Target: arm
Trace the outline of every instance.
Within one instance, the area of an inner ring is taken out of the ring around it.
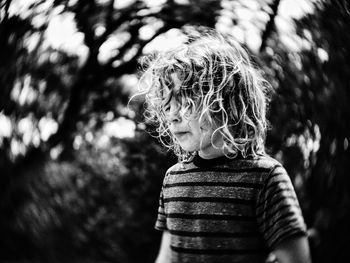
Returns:
[[[169,232],[165,231],[164,230],[162,237],[160,248],[157,258],[155,262],[156,263],[169,263],[171,262],[170,247],[170,236]]]
[[[287,239],[278,244],[273,251],[269,256],[266,263],[273,262],[283,263],[311,263],[311,259],[310,254],[308,241],[306,236],[296,236]]]

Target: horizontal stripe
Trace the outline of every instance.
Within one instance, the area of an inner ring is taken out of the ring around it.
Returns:
[[[195,254],[210,255],[215,255],[232,254],[236,255],[237,254],[259,254],[267,252],[263,249],[189,249],[172,246],[170,246],[173,251],[181,253]]]
[[[258,167],[236,168],[216,167],[207,167],[203,168],[196,168],[185,170],[175,171],[171,171],[167,174],[171,175],[175,175],[192,173],[196,173],[201,172],[199,173],[212,172],[231,173],[265,173],[270,172],[271,168]]]
[[[281,189],[293,189],[293,185],[290,184],[290,182],[282,179],[281,180],[272,182],[268,185],[264,185],[266,186],[261,190],[261,195],[265,195],[266,196],[270,194],[274,195],[273,191]]]
[[[165,194],[167,198],[187,197],[192,198],[204,198],[202,197],[211,198],[223,198],[249,200],[255,200],[259,190],[254,189],[250,188],[227,188],[214,186],[210,186],[194,187],[187,186],[185,187],[179,187],[169,188],[165,189]]]
[[[184,247],[190,249],[213,249],[217,248],[224,249],[254,249],[264,247],[264,241],[261,236],[249,237],[240,237],[236,238],[228,237],[192,237],[176,235],[171,235],[172,237],[171,241],[171,245],[178,247]]]
[[[307,234],[308,233],[304,230],[300,228],[291,228],[291,229],[278,232],[281,235],[276,235],[272,238],[275,238],[271,240],[272,236],[268,241],[270,246],[272,247],[274,246],[285,239],[286,238],[293,236],[299,235],[302,236],[306,236]]]
[[[206,255],[188,254],[184,254],[173,252],[175,254],[174,257],[174,262],[178,262],[197,263],[201,262],[202,263],[243,263],[241,262],[248,263],[260,263],[264,262],[267,257],[268,253],[268,251],[265,252],[267,253],[259,254],[244,254],[238,255],[240,254],[212,255]]]
[[[215,237],[228,238],[226,237],[233,238],[256,238],[261,236],[258,232],[234,232],[236,233],[228,232],[209,232],[199,231],[195,232],[193,231],[189,231],[171,230],[169,228],[169,233],[173,234],[174,235],[184,236],[191,237]]]
[[[167,218],[167,223],[172,230],[184,231],[211,232],[219,232],[238,233],[242,232],[246,233],[252,233],[259,232],[256,222],[252,221],[237,221],[233,222],[231,221],[209,220],[199,220],[201,219],[195,220],[187,219],[171,218]]]
[[[284,209],[285,211],[287,208],[289,212],[293,208],[300,210],[300,208],[297,203],[279,203],[279,205],[272,205],[268,207],[264,210],[258,213],[257,212],[257,217],[262,217],[264,214],[264,220],[270,220],[271,217],[279,213],[282,214]],[[273,211],[272,208],[275,208]]]
[[[273,240],[280,239],[279,237],[283,236],[283,235],[291,232],[295,232],[305,233],[306,235],[306,230],[305,230],[303,225],[299,224],[298,220],[295,217],[294,223],[290,222],[287,226],[281,228],[277,228],[273,233],[267,236],[265,236],[265,238],[269,244],[274,242],[273,241]],[[294,231],[290,230],[293,229]]]
[[[261,193],[264,194],[271,192],[271,189],[276,189],[282,188],[279,186],[287,186],[289,189],[291,186],[290,181],[288,181],[284,178],[279,178],[279,180],[273,181],[268,184],[265,184],[264,188],[262,189]]]
[[[172,202],[167,204],[167,213],[177,213],[200,214],[209,214],[207,213],[215,214],[223,214],[223,213],[227,214],[238,215],[255,216],[255,210],[253,205],[240,204],[232,203],[219,203],[197,202],[198,203],[190,202]]]
[[[263,200],[259,201],[258,205],[257,203],[257,208],[258,208],[263,205],[267,204],[271,204],[273,202],[275,205],[277,201],[277,200],[280,201],[286,199],[286,200],[289,199],[295,200],[296,199],[295,192],[294,193],[293,189],[284,189],[280,188],[282,189],[277,189],[275,192],[271,193]],[[279,193],[283,193],[282,195]],[[278,199],[276,199],[277,197]]]
[[[164,184],[188,182],[239,182],[258,183],[262,183],[263,185],[263,182],[261,174],[257,173],[248,174],[244,173],[223,173],[207,172],[205,173],[193,173],[178,175],[170,175],[166,180]]]
[[[269,198],[268,197],[265,201],[265,203],[263,202],[258,205],[257,206],[257,211],[259,211],[257,214],[258,216],[262,214],[262,213],[266,213],[273,208],[278,208],[276,207],[283,206],[288,204],[290,205],[294,205],[299,206],[299,204],[296,198],[292,192],[291,194],[287,195],[275,195],[275,198],[269,200]],[[265,206],[263,207],[260,206],[264,204]]]
[[[213,220],[223,220],[232,221],[230,220],[237,221],[255,221],[256,218],[253,216],[230,215],[216,214],[193,214],[175,213],[170,213],[166,215],[169,218],[173,218],[190,219],[194,219]]]
[[[232,187],[238,187],[247,188],[260,189],[264,186],[263,185],[258,183],[238,182],[180,182],[178,183],[173,183],[165,184],[164,188],[178,187],[187,186],[213,186]]]
[[[278,164],[276,165],[271,169],[270,170],[270,174],[268,176],[267,180],[265,180],[265,185],[268,185],[270,180],[271,180],[278,176],[283,175],[283,176],[286,175],[286,171],[284,169],[281,165]],[[279,171],[277,170],[283,170],[281,171],[277,172]]]
[[[172,198],[164,198],[164,203],[173,202],[203,202],[230,203],[242,204],[246,205],[250,205],[254,204],[253,200],[247,200],[236,198],[229,198],[209,197],[174,197]]]
[[[278,210],[274,213],[261,219],[263,219],[264,220],[257,224],[259,228],[263,226],[261,225],[264,225],[271,228],[276,224],[281,223],[282,220],[286,218],[288,218],[288,222],[292,219],[301,215],[295,211],[291,211],[291,209],[285,209],[284,211],[280,211]]]
[[[278,231],[283,231],[284,228],[286,228],[290,227],[293,223],[294,222],[299,220],[300,216],[294,217],[296,216],[291,216],[291,214],[294,215],[294,213],[288,213],[283,215],[282,215],[278,218],[274,220],[274,222],[271,221],[267,223],[269,223],[269,227],[268,227],[263,230],[263,234],[264,236],[268,236],[267,239],[271,239],[271,237],[275,235]],[[288,218],[288,220],[282,220],[285,219]],[[272,229],[274,231],[271,233]]]

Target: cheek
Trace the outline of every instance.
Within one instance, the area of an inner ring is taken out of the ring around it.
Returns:
[[[212,134],[213,134],[213,130],[209,129],[210,130],[202,130],[202,134],[201,139],[203,142],[203,143],[207,143],[206,144],[210,142],[211,142]]]
[[[203,118],[200,120],[197,118],[193,118],[189,120],[188,119],[188,124],[192,132],[195,137],[195,139],[202,140],[208,140],[208,138],[210,139],[213,132],[214,131],[209,121],[205,118]]]
[[[211,124],[206,120],[201,121],[198,126],[199,126],[200,131],[203,135],[203,137],[211,136],[211,134],[212,134],[214,130]]]
[[[215,144],[219,145],[221,144],[220,141],[222,140],[222,136],[219,131],[218,133],[217,130],[214,134],[214,132],[216,129],[209,125],[202,127],[201,125],[200,130],[200,137],[203,143],[208,144],[206,143],[212,142]]]
[[[214,123],[211,123],[206,115],[204,115],[199,121],[199,125],[202,130],[206,131],[211,130],[214,125],[212,124]]]

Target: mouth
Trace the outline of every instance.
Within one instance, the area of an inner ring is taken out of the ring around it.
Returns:
[[[176,136],[179,140],[180,139],[187,135],[188,134],[190,133],[186,131],[182,131],[180,132],[174,132],[175,138]]]

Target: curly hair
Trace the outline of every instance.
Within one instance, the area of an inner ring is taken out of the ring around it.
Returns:
[[[213,134],[219,133],[223,139],[222,149],[225,155],[232,158],[239,154],[246,158],[249,154],[254,156],[265,151],[264,146],[267,126],[266,113],[268,98],[268,92],[271,86],[263,77],[259,69],[254,65],[245,49],[236,41],[213,30],[194,36],[189,36],[187,42],[174,50],[156,54],[152,56],[144,57],[141,63],[143,67],[143,73],[139,82],[139,95],[144,93],[146,107],[145,118],[157,126],[158,136],[163,145],[173,150],[180,160],[186,160],[195,153],[183,151],[169,130],[169,126],[163,111],[164,104],[173,96],[180,104],[182,113],[198,114],[200,120],[204,120],[216,129]],[[172,76],[175,72],[181,82],[180,88],[175,90]],[[163,97],[165,86],[171,92],[167,99]]]

